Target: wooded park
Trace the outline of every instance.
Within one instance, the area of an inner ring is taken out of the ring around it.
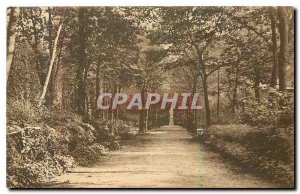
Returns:
[[[221,7],[8,7],[7,15],[7,187],[12,188],[80,188],[84,187],[109,188],[294,188],[294,182],[294,52],[295,48],[294,9],[290,7]],[[192,109],[190,102],[187,109],[182,110],[168,103],[163,110],[159,104],[150,105],[147,109],[135,107],[131,111],[121,104],[113,108],[113,96],[122,93],[131,96],[139,92],[144,106],[150,93],[164,94],[189,93],[191,98],[199,94],[197,103],[202,109]],[[104,109],[97,108],[97,98],[104,93],[112,93],[112,98],[103,98],[102,103],[110,108]]]

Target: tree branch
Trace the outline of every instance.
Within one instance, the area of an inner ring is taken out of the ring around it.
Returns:
[[[206,74],[207,77],[213,73],[217,70],[221,68],[221,67],[225,67],[231,64],[227,63],[223,63],[222,65],[218,66]]]
[[[269,41],[263,34],[263,33],[260,32],[252,26],[248,25],[246,21],[242,21],[242,19],[231,14],[229,14],[230,17],[237,22],[243,26],[251,31],[252,31],[264,40],[267,44],[269,48],[272,48],[272,44]]]

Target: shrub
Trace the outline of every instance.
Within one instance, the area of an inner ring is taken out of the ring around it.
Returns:
[[[101,121],[95,120],[91,120],[90,123],[95,129],[94,133],[96,140],[96,142],[101,142],[114,140],[114,137],[112,133],[111,132],[111,127],[110,122],[106,120]]]
[[[34,187],[54,175],[73,167],[78,163],[84,166],[89,165],[97,160],[102,156],[107,154],[109,150],[119,149],[121,145],[115,140],[122,138],[127,138],[132,137],[131,123],[122,121],[91,121],[86,118],[86,123],[76,114],[64,112],[57,109],[48,109],[44,107],[38,108],[31,103],[25,103],[21,101],[16,101],[10,100],[7,112],[7,133],[10,135],[7,135],[7,183],[8,187]]]
[[[228,141],[234,141],[243,142],[246,135],[250,133],[255,131],[256,129],[248,125],[244,124],[231,124],[229,125],[214,125],[209,128],[206,135],[210,136],[211,135],[221,139],[224,139]]]
[[[258,101],[255,99],[249,99],[244,103],[245,108],[241,116],[241,121],[247,124],[263,127],[266,126],[271,127],[269,126],[278,127],[285,127],[293,125],[294,119],[293,121],[294,115],[294,102],[292,97],[285,95],[278,94],[272,96],[269,100],[265,99]]]
[[[46,179],[49,178],[55,174],[62,171],[63,167],[60,162],[62,156],[59,150],[60,146],[56,140],[57,132],[53,129],[47,126],[40,126],[42,127],[28,128],[23,128],[15,127],[15,132],[8,135],[7,140],[7,181],[8,187],[33,187],[37,184]],[[69,156],[63,156],[71,161],[73,159]],[[73,163],[68,163],[69,167],[73,166]],[[13,128],[12,126],[9,128]]]
[[[281,128],[274,128],[270,127],[258,128],[243,124],[237,125],[233,124],[231,125],[216,125],[212,126],[207,130],[206,137],[206,143],[212,146],[226,155],[238,161],[239,165],[243,166],[243,169],[260,173],[262,177],[271,179],[278,183],[284,187],[292,187],[294,178],[293,179],[294,174],[293,167],[294,163],[293,158],[294,158],[293,131],[293,127]]]
[[[24,125],[28,123],[33,124],[40,122],[41,118],[40,110],[35,106],[32,103],[23,101],[24,100],[18,100],[13,98],[7,101],[7,123],[9,124],[22,125],[20,126]]]
[[[135,135],[135,131],[133,129],[133,125],[135,125],[131,122],[128,122],[120,120],[110,121],[105,120],[103,121],[91,121],[91,123],[95,128],[95,136],[97,140],[97,142],[101,142],[114,141],[114,140],[119,138],[124,139],[129,139],[133,137]]]
[[[70,135],[69,150],[72,151],[81,146],[87,146],[92,144],[95,140],[96,139],[93,133],[96,130],[91,126],[90,126],[78,123],[72,123],[67,126],[67,130],[69,131]]]
[[[122,140],[123,139],[131,139],[135,134],[135,132],[133,130],[132,123],[123,121],[121,120],[117,120],[119,121],[114,122],[112,126],[113,130],[114,132],[115,130],[116,135],[120,136]]]
[[[45,106],[42,110],[41,118],[43,122],[53,127],[68,126],[69,124],[82,123],[83,123],[81,117],[78,115],[71,112],[67,112],[67,111],[54,108],[45,108]]]
[[[107,155],[109,150],[102,145],[100,144],[92,144],[94,145],[86,146],[88,147],[82,146],[78,147],[78,148],[71,153],[71,154],[78,163],[79,165],[83,166],[87,166],[93,163],[99,159],[101,157],[99,156]]]

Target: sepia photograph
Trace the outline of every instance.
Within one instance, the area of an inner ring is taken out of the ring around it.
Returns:
[[[6,187],[10,189],[23,189],[28,188],[51,189],[108,188],[122,189],[295,189],[295,71],[295,8],[288,6],[32,6],[11,6],[6,8],[6,79],[6,124]]]

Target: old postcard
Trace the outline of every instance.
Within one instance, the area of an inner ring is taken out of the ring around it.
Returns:
[[[7,188],[196,188],[200,189],[211,188],[295,188],[294,138],[294,9],[290,7],[230,7],[226,6],[146,7],[7,7],[7,59],[6,63],[7,87],[7,137]]]

